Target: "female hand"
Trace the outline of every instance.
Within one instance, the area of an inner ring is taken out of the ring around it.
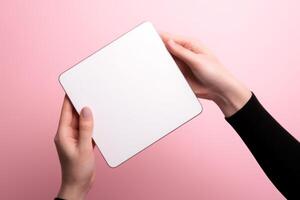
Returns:
[[[165,33],[161,33],[161,37],[170,53],[172,54],[175,60],[197,97],[208,99],[214,101],[220,108],[226,117],[233,115],[237,111],[244,106],[251,96],[251,91],[230,74],[210,51],[199,42],[185,37],[177,36]]]
[[[54,139],[61,165],[62,177],[62,181],[58,196],[59,198],[68,199],[84,199],[93,183],[95,175],[95,159],[93,149],[94,147],[92,139],[93,121],[92,111],[86,107],[81,110],[80,116],[79,117],[74,108],[67,97],[65,97],[63,105],[59,124],[57,133]]]

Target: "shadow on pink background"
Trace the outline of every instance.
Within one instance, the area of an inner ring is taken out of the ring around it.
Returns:
[[[210,47],[225,65],[251,88],[274,117],[296,137],[300,139],[299,115],[300,111],[299,79],[300,69],[300,55],[299,2],[295,0],[261,1],[255,0],[238,1],[234,0],[220,0],[148,1],[129,0],[121,1],[2,1],[0,8],[0,112],[0,149],[1,162],[0,167],[0,199],[51,199],[56,195],[60,182],[60,168],[53,141],[64,94],[58,82],[57,78],[60,73],[142,21],[149,20],[154,23],[157,29],[198,38]],[[103,199],[108,200],[123,199],[138,200],[169,199],[274,199],[285,199],[267,178],[239,137],[225,121],[222,114],[213,103],[203,100],[204,111],[200,116],[182,127],[116,169],[110,169],[97,151],[97,179],[87,199]]]

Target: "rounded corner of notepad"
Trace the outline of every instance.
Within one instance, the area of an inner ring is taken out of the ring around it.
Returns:
[[[152,25],[152,23],[148,20],[146,20],[142,22],[142,24],[146,25],[149,24],[147,25]]]
[[[144,21],[140,24],[143,26],[145,26],[154,27],[153,23],[149,21],[145,20],[147,21]]]
[[[62,85],[63,76],[64,78],[64,73],[61,73],[60,75],[59,73],[58,80]]]
[[[119,166],[121,164],[119,163],[114,162],[110,161],[109,161],[105,159],[108,166],[113,169]]]
[[[199,101],[199,105],[197,107],[196,116],[200,115],[203,111],[203,107],[200,103]]]
[[[119,161],[112,158],[101,151],[99,147],[98,147],[105,161],[110,168],[115,168],[119,166],[122,162]]]
[[[202,113],[203,112],[203,108],[202,105],[199,106],[198,115]]]

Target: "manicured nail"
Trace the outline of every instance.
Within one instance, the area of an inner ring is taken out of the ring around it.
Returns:
[[[81,110],[81,114],[84,119],[91,119],[92,118],[92,114],[91,110],[87,107],[85,107]]]

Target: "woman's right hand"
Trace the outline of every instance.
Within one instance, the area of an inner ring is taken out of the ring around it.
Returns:
[[[197,97],[208,99],[213,101],[217,104],[227,118],[232,115],[244,106],[251,96],[251,91],[234,77],[222,65],[218,60],[211,52],[211,51],[204,46],[198,41],[184,37],[169,34],[165,33],[161,33],[161,37],[170,53],[172,54],[175,60]]]

